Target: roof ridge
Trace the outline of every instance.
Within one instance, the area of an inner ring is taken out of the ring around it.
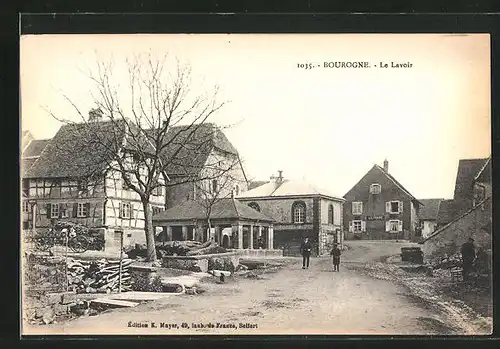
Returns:
[[[377,164],[373,165],[380,170],[385,176],[393,182],[402,190],[414,200],[421,204],[420,200],[415,197],[398,181],[392,175],[387,172],[381,167]]]
[[[475,181],[479,178],[482,173],[486,168],[491,159],[491,155],[490,157],[488,157],[483,165],[479,171],[474,178],[474,182]]]
[[[236,203],[236,199],[233,195],[230,199],[232,200],[232,203],[236,213],[237,217],[240,218],[241,216],[241,215],[237,207]]]
[[[491,195],[490,195],[474,206],[454,219],[442,227],[426,238],[419,243],[422,244],[428,240],[436,236],[441,233],[444,229],[448,227],[453,223],[471,213],[475,210],[481,205],[492,197]]]

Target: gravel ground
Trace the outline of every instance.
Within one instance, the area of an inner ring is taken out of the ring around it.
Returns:
[[[252,278],[240,276],[230,277],[224,285],[209,277],[203,280],[200,286],[202,294],[173,296],[158,301],[142,304],[134,308],[114,310],[93,317],[81,318],[66,323],[27,328],[25,333],[110,334],[329,334],[363,334],[408,335],[431,334],[438,335],[479,333],[476,326],[466,321],[474,315],[460,305],[453,303],[445,303],[430,290],[422,292],[426,285],[416,278],[408,283],[401,282],[407,276],[397,266],[379,262],[396,253],[409,243],[355,242],[345,251],[340,272],[333,272],[330,258],[312,258],[310,269],[302,270],[299,258],[282,259],[282,267],[268,272],[251,272]]]

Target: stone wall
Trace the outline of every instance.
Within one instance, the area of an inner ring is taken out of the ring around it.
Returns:
[[[423,246],[424,258],[430,262],[440,259],[446,256],[450,256],[460,252],[461,245],[466,242],[469,237],[474,237],[476,248],[487,250],[491,249],[492,242],[491,229],[491,220],[492,216],[491,207],[491,197],[467,213],[436,232],[423,242]]]
[[[206,272],[213,269],[220,270],[225,270],[233,272],[239,263],[239,254],[234,252],[230,252],[226,253],[194,256],[165,256],[162,260],[162,266],[168,268],[172,268],[197,272]]]

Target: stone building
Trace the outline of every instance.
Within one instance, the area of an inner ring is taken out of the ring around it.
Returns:
[[[492,192],[491,161],[489,157],[484,159],[463,159],[459,161],[454,194],[454,198],[446,201],[446,207],[440,207],[437,230],[422,241],[423,245],[424,257],[430,261],[459,253],[460,247],[470,237],[474,237],[477,248],[487,251],[491,251],[492,241]]]
[[[318,189],[304,181],[284,179],[280,170],[279,175],[271,178],[271,181],[265,183],[237,196],[237,199],[274,220],[274,242],[272,246],[275,249],[282,249],[284,255],[298,255],[301,243],[304,237],[309,237],[315,248],[315,255],[329,254],[333,242],[343,243],[342,224],[342,209],[343,199],[332,195],[323,190]]]
[[[395,179],[389,172],[389,163],[385,159],[383,168],[376,164],[344,195],[345,202],[344,207],[344,228],[347,233],[346,239],[415,239],[414,235],[418,222],[418,215],[422,203],[418,200]]]

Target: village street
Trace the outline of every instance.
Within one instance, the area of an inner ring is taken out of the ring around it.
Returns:
[[[158,301],[142,304],[134,308],[113,310],[96,316],[80,318],[70,322],[39,327],[32,330],[49,333],[53,331],[75,334],[268,334],[278,333],[299,334],[454,334],[462,332],[451,320],[423,302],[416,302],[406,288],[386,280],[381,280],[365,275],[362,271],[363,265],[378,264],[389,256],[398,254],[401,247],[409,244],[398,242],[349,242],[350,249],[345,251],[340,272],[332,272],[329,258],[313,258],[309,270],[302,270],[299,258],[288,258],[286,266],[278,272],[262,274],[258,279],[236,278],[230,279],[224,284],[218,284],[211,278],[201,285],[206,290],[202,294],[171,296]],[[235,324],[236,328],[207,328],[207,324],[212,324],[216,327],[217,323],[224,324]],[[132,323],[148,325],[148,327],[129,327]],[[193,328],[193,324],[204,324],[205,328]],[[256,326],[258,328],[238,328],[240,323],[249,327]],[[167,328],[169,324],[176,324],[178,328]],[[161,323],[168,324],[161,329]],[[189,327],[182,328],[183,323]],[[151,327],[152,322],[157,328]]]

